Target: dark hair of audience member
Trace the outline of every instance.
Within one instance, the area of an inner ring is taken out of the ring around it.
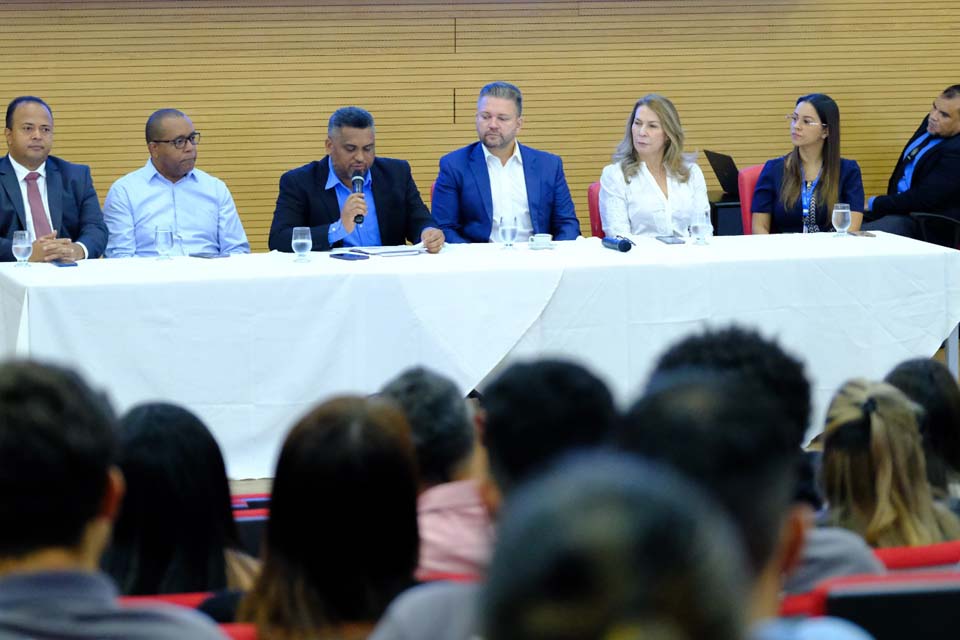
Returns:
[[[811,388],[801,362],[783,350],[776,341],[763,337],[757,331],[733,325],[720,329],[709,329],[681,340],[669,348],[660,358],[655,367],[656,374],[685,369],[707,369],[721,372],[728,371],[751,380],[760,387],[764,394],[782,405],[784,416],[796,429],[796,446],[800,447],[809,424],[811,412]]]
[[[473,450],[475,437],[473,424],[470,419],[463,394],[451,380],[421,367],[406,370],[384,386],[380,393],[394,401],[403,409],[410,425],[415,446],[421,482],[427,487],[451,481],[458,466],[468,460]]]
[[[254,587],[241,602],[237,620],[256,623],[262,637],[311,638],[342,625],[375,622],[396,595],[412,584],[419,548],[416,505],[418,481],[409,426],[399,407],[385,398],[338,397],[324,402],[303,417],[287,435],[277,464],[271,502],[271,516],[266,527],[262,571]]]
[[[926,545],[960,538],[960,523],[955,516],[932,500],[916,417],[922,409],[892,385],[856,379],[844,383],[829,405],[825,430],[821,475],[825,495],[829,504],[828,523],[847,528],[861,535],[871,546],[882,547]]]
[[[498,539],[480,602],[485,637],[501,640],[592,640],[598,638],[630,638],[734,640],[743,637],[745,587],[739,543],[724,514],[687,481],[670,470],[629,456],[606,452],[564,458],[546,473],[521,486],[510,498],[498,529]]]
[[[216,440],[201,420],[187,409],[168,403],[148,403],[133,408],[121,418],[121,447],[119,466],[125,477],[127,490],[110,544],[102,562],[103,569],[114,578],[122,593],[129,595],[209,591],[250,586],[253,570],[249,568],[244,582],[239,577],[228,581],[228,556],[240,547],[232,513],[230,491],[223,458]],[[243,567],[231,566],[241,573]]]
[[[729,512],[742,537],[752,572],[759,576],[778,546],[781,527],[795,496],[797,462],[800,452],[795,441],[795,427],[784,419],[782,406],[769,397],[751,380],[729,373],[681,371],[656,375],[651,381],[647,391],[626,414],[614,439],[618,447],[671,465],[703,487]]]
[[[116,454],[115,416],[105,398],[95,392],[74,372],[60,367],[28,362],[7,362],[0,367],[0,518],[0,557],[20,557],[41,549],[63,547],[73,548],[81,542],[87,525],[98,514],[107,488],[109,471]]]
[[[928,480],[937,493],[945,497],[948,490],[948,482],[951,476],[955,479],[960,479],[960,388],[948,368],[936,360],[922,358],[902,362],[886,376],[885,381],[900,390],[924,409],[924,417],[920,424]]]
[[[491,471],[500,491],[507,492],[514,485],[553,460],[555,456],[573,449],[598,445],[606,441],[618,417],[611,393],[602,381],[583,367],[570,362],[545,359],[511,365],[498,376],[484,392],[483,403],[486,414],[484,441],[488,451]]]

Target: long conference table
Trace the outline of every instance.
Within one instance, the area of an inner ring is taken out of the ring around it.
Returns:
[[[315,252],[308,263],[295,263],[292,254],[262,253],[219,259],[190,258],[90,260],[73,267],[0,265],[0,342],[3,355],[35,358],[73,366],[107,391],[120,411],[147,400],[171,400],[193,409],[208,423],[222,446],[231,478],[269,477],[286,431],[312,404],[340,393],[371,393],[408,366],[424,365],[450,376],[466,392],[512,361],[542,356],[572,358],[595,370],[624,405],[638,396],[658,356],[675,340],[706,327],[740,323],[775,339],[804,361],[814,386],[815,431],[819,431],[825,407],[836,387],[852,376],[880,379],[897,363],[910,357],[930,357],[950,335],[950,362],[956,367],[956,328],[960,318],[960,252],[890,235],[842,238],[825,234],[715,237],[707,246],[667,245],[642,237],[627,254],[606,250],[596,238],[559,243],[551,250],[505,249],[495,244],[449,246],[439,254],[343,261]]]

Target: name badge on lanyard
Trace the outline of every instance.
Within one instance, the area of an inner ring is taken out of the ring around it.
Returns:
[[[801,186],[801,197],[803,220],[803,226],[802,233],[810,233],[819,231],[816,221],[816,201],[814,196],[814,192],[819,181],[819,173],[814,181],[810,182],[804,181]]]

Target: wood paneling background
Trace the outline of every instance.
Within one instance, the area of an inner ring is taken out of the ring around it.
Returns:
[[[926,0],[821,0],[455,1],[450,0],[327,2],[300,0],[122,0],[39,2],[0,3],[0,103],[20,94],[40,94],[53,106],[56,125],[55,154],[91,166],[101,200],[116,178],[143,165],[147,156],[142,132],[147,115],[158,107],[174,106],[187,112],[203,135],[198,166],[228,182],[254,249],[264,251],[280,173],[323,155],[326,121],[334,108],[353,103],[370,109],[377,120],[378,154],[409,159],[426,200],[441,154],[475,139],[473,117],[478,88],[497,78],[520,84],[525,97],[523,142],[560,154],[587,234],[586,186],[597,178],[623,133],[629,109],[640,95],[656,91],[675,100],[687,132],[688,150],[709,148],[730,153],[742,167],[785,152],[791,147],[783,115],[791,111],[796,96],[817,90],[832,95],[841,106],[843,155],[861,162],[867,195],[882,191],[897,154],[941,89],[960,80],[960,48],[956,47],[957,15],[951,4]],[[718,186],[704,158],[700,159],[711,188]]]

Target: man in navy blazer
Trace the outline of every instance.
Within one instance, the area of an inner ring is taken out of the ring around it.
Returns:
[[[912,212],[936,213],[960,221],[960,84],[946,88],[934,101],[930,111],[902,151],[889,181],[887,194],[871,198],[868,204],[869,215],[876,219],[864,224],[862,228],[880,230],[917,237],[916,223],[908,216]],[[947,237],[933,239],[947,245],[953,245],[953,235],[951,230]]]
[[[514,223],[518,230],[517,240],[524,241],[533,233],[551,233],[556,240],[572,240],[580,235],[580,228],[560,157],[517,143],[516,136],[522,128],[522,94],[516,86],[505,82],[495,82],[485,86],[480,92],[476,122],[479,141],[452,152],[441,158],[432,200],[433,215],[449,243],[497,241],[501,222]]]
[[[443,233],[435,227],[429,211],[423,202],[406,161],[376,157],[374,120],[370,113],[358,107],[345,107],[335,111],[328,122],[327,156],[285,173],[281,176],[277,201],[268,241],[270,250],[291,252],[292,229],[296,227],[310,227],[314,251],[348,246],[390,246],[421,242],[429,253],[438,253],[444,242]]]
[[[13,261],[12,240],[15,231],[28,230],[33,241],[33,249],[29,260],[38,262],[67,261],[100,257],[107,243],[108,233],[88,166],[71,163],[50,155],[53,142],[53,116],[49,107],[42,99],[32,96],[20,96],[11,101],[6,111],[5,132],[8,154],[0,160],[0,261]]]

